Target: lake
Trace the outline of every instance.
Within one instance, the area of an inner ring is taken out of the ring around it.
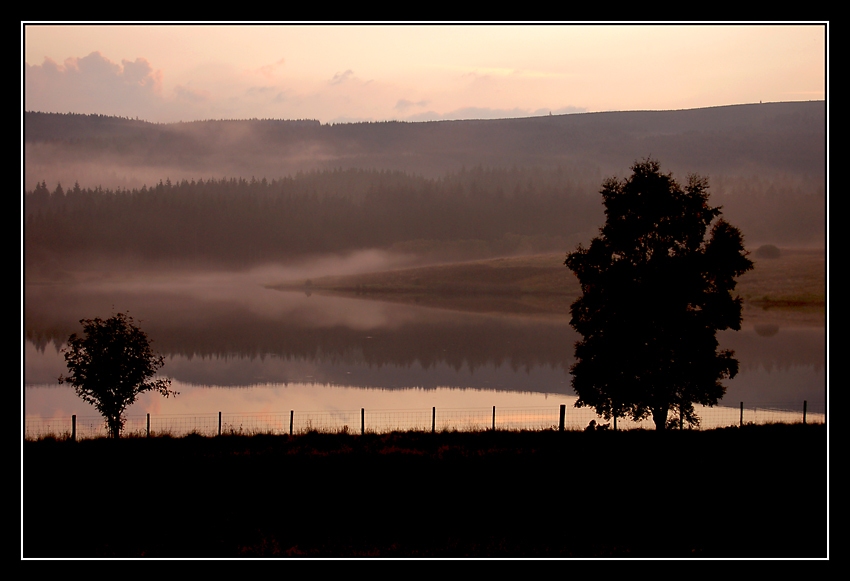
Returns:
[[[78,429],[100,430],[100,419],[95,409],[76,397],[72,388],[56,381],[66,370],[61,350],[69,334],[80,331],[79,318],[108,317],[115,311],[128,311],[151,338],[154,349],[166,357],[161,373],[170,377],[180,395],[173,399],[145,393],[128,411],[130,432],[145,430],[146,413],[151,415],[152,431],[217,433],[220,411],[222,431],[287,430],[319,429],[382,430],[394,428],[479,429],[493,426],[505,428],[538,428],[558,425],[560,404],[566,405],[566,426],[580,429],[597,416],[590,410],[575,408],[568,370],[573,362],[573,344],[578,338],[565,317],[470,313],[364,299],[269,289],[281,275],[271,268],[241,273],[201,272],[174,275],[146,272],[108,276],[94,273],[67,281],[24,285],[23,409],[29,430],[68,431],[71,415],[78,415]],[[808,421],[824,421],[827,396],[825,327],[821,323],[746,310],[742,331],[719,333],[721,347],[734,349],[741,366],[738,376],[726,382],[727,392],[720,407],[700,412],[705,426],[738,424],[743,401],[746,421],[800,421],[805,400]]]

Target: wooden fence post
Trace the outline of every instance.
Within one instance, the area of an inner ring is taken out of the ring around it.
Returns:
[[[804,399],[803,406],[803,425],[807,424],[806,423],[807,402],[806,400],[805,400]]]
[[[560,407],[560,412],[559,431],[562,432],[564,431],[565,419],[565,404],[561,404]]]
[[[72,415],[72,422],[71,439],[72,441],[76,441],[76,415]]]
[[[492,421],[492,430],[495,431],[496,410],[496,406],[493,406]]]
[[[293,422],[294,410],[291,410],[290,413],[289,433],[290,437],[293,433]]]
[[[739,427],[742,427],[743,423],[744,403],[740,401],[740,412]]]
[[[222,413],[220,410],[218,413],[218,436],[221,436],[222,420]]]
[[[434,407],[432,407],[432,427],[431,432],[432,434],[435,433],[435,422],[436,408]]]
[[[365,409],[361,407],[361,435],[365,435]]]
[[[146,438],[150,438],[150,413],[146,413]]]

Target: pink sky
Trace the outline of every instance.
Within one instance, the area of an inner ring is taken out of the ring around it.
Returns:
[[[681,109],[742,103],[825,99],[827,81],[827,24],[511,25],[100,25],[22,24],[24,110],[109,114],[162,122],[231,118],[317,119],[322,122],[516,117],[586,111]]]

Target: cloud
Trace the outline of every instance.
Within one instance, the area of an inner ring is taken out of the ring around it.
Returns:
[[[404,112],[412,107],[424,107],[428,105],[430,101],[426,100],[421,100],[417,102],[413,102],[405,99],[399,99],[394,107],[394,109]]]
[[[279,88],[272,86],[266,86],[262,87],[250,87],[246,90],[246,94],[253,97],[260,97],[274,93],[279,93]]]
[[[336,73],[333,78],[328,82],[333,85],[337,85],[342,83],[352,78],[354,73],[351,69],[349,69],[342,73]]]
[[[247,71],[214,64],[197,67],[180,79],[171,79],[164,89],[164,71],[155,69],[145,57],[115,62],[96,51],[84,57],[72,57],[59,64],[47,57],[41,65],[25,65],[25,109],[33,111],[89,113],[143,118],[150,121],[167,122],[222,118],[314,118],[333,123],[394,119],[414,121],[515,118],[550,114],[550,109],[536,107],[544,92],[536,93],[533,109],[515,105],[529,105],[519,88],[535,82],[526,72],[504,69],[486,69],[454,78],[455,84],[441,97],[437,85],[429,86],[436,94],[425,99],[399,99],[397,95],[416,95],[415,90],[389,80],[362,80],[351,68],[337,72],[331,77],[304,79],[295,75],[283,82],[280,78],[266,78],[261,75],[284,65],[284,59]],[[582,108],[570,106],[551,109],[552,114],[583,112]],[[490,104],[495,106],[457,107],[458,103]]]
[[[155,71],[147,60],[142,58],[138,58],[134,61],[129,61],[122,58],[122,67],[121,76],[125,83],[136,85],[140,87],[149,87],[157,94],[161,92],[162,82],[162,71]]]
[[[48,58],[40,65],[25,65],[25,106],[26,110],[109,114],[135,116],[158,105],[162,99],[162,72],[154,69],[146,59],[138,58],[133,61],[122,60],[120,64],[111,61],[96,50],[83,58],[71,57],[60,65]]]
[[[210,99],[210,95],[208,91],[189,88],[181,85],[179,85],[174,88],[174,94],[177,100],[183,102],[196,104],[205,102]]]
[[[285,59],[282,58],[272,64],[260,66],[258,70],[260,74],[267,78],[271,78],[273,75],[276,69],[285,64]]]
[[[564,73],[560,72],[530,69],[503,68],[488,67],[486,68],[478,68],[474,71],[462,72],[461,78],[474,80],[488,80],[500,78],[531,79],[555,79],[564,77]]]

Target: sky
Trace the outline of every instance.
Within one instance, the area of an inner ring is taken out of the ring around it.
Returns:
[[[825,99],[827,86],[827,23],[690,24],[333,24],[43,24],[22,22],[22,104],[25,111],[95,113],[162,122],[245,118],[314,119],[324,123],[397,120],[486,119],[604,111],[685,109],[746,103]]]

